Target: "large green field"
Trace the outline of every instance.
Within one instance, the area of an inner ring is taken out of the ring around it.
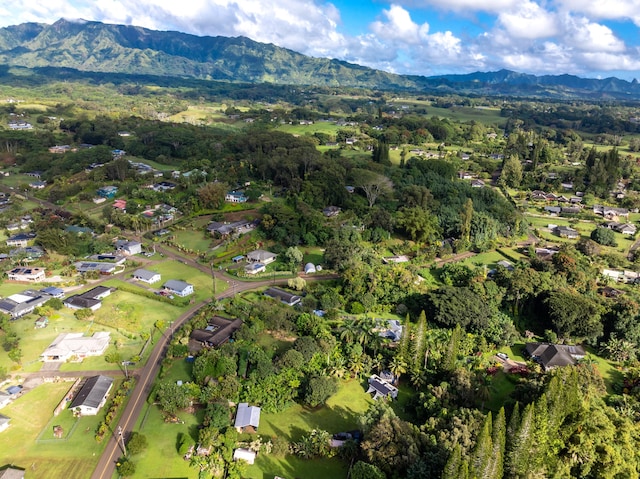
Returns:
[[[1,410],[2,414],[11,418],[11,423],[8,429],[0,434],[0,464],[11,464],[26,469],[26,476],[30,479],[88,479],[102,451],[104,444],[98,444],[94,439],[94,432],[102,416],[100,415],[80,418],[72,433],[68,427],[74,424],[69,410],[63,410],[57,422],[54,418],[53,413],[54,409],[71,387],[72,382],[44,383],[28,392]],[[65,436],[61,439],[53,439],[53,426],[58,424],[65,426]]]

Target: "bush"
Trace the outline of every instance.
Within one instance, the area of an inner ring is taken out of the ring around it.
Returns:
[[[315,407],[325,403],[325,402],[329,397],[337,392],[338,387],[335,381],[331,378],[324,376],[320,376],[311,378],[306,385],[304,399],[305,403],[312,407]]]
[[[590,235],[592,240],[601,245],[608,246],[617,246],[617,242],[615,240],[615,233],[611,230],[607,228],[601,227],[597,227]]]
[[[124,457],[121,457],[116,464],[118,474],[122,477],[129,477],[135,474],[136,470],[136,466],[135,463]]]
[[[148,446],[148,442],[145,435],[141,434],[137,432],[133,432],[127,444],[127,450],[129,454],[135,455],[140,453],[144,451]]]

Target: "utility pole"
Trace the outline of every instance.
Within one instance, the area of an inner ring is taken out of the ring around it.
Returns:
[[[123,431],[121,427],[122,426],[118,426],[118,430],[117,431],[119,438],[121,442],[122,448],[125,456],[127,456],[127,452],[124,440]]]
[[[217,293],[215,275],[213,262],[210,263],[211,272],[213,287],[213,296],[215,297]]]

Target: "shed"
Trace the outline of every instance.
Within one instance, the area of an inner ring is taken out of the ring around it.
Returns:
[[[305,275],[306,274],[316,273],[317,270],[316,269],[315,265],[312,263],[307,263],[304,268]]]

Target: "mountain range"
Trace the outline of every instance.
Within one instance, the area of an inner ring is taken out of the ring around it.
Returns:
[[[156,31],[134,26],[107,24],[91,21],[61,19],[52,24],[28,23],[0,28],[0,65],[33,68],[47,67],[73,69],[78,71],[161,76],[252,83],[264,83],[340,87],[356,87],[386,90],[406,90],[429,92],[557,98],[619,99],[640,100],[640,86],[637,81],[630,82],[616,78],[588,79],[570,75],[552,75],[538,76],[505,70],[456,75],[422,76],[393,74],[334,59],[308,57],[289,49],[257,42],[245,37],[199,36],[170,31]]]

